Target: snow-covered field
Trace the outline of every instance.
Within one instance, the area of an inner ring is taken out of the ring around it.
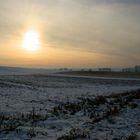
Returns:
[[[50,74],[28,74],[21,75],[1,75],[0,78],[0,140],[31,140],[29,139],[38,140],[71,140],[75,139],[79,140],[83,139],[88,140],[93,140],[97,139],[102,140],[112,140],[127,139],[130,137],[139,137],[140,123],[140,91],[126,92],[127,91],[135,90],[140,89],[140,80],[118,79],[111,79],[99,78],[63,76]]]

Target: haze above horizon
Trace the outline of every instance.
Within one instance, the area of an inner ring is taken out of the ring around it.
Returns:
[[[137,65],[140,61],[140,38],[139,40],[140,32],[140,0],[69,0],[23,0],[25,1],[17,0],[5,0],[0,2],[0,65],[22,67],[47,67],[51,68],[68,67],[124,67]]]

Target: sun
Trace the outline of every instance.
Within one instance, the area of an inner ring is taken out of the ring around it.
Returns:
[[[40,46],[39,43],[40,45],[39,40],[39,34],[37,32],[33,31],[29,31],[25,33],[23,41],[22,47],[28,51],[33,52],[33,51],[37,51]]]

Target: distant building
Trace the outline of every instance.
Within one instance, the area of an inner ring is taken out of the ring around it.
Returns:
[[[121,70],[124,72],[140,72],[140,66],[136,65],[138,66],[136,66],[132,68],[131,67],[129,68],[125,68]]]
[[[133,68],[125,68],[121,70],[124,72],[135,72],[135,69]]]
[[[134,70],[135,68],[135,72],[140,72],[140,66],[136,65],[138,66],[135,66]]]
[[[111,72],[113,70],[110,68],[99,68],[99,71],[102,72]]]

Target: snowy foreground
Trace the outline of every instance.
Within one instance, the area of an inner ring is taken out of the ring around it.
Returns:
[[[31,140],[29,139],[38,140],[106,140],[127,140],[140,139],[140,89],[140,80],[118,79],[93,78],[85,77],[70,77],[53,75],[37,74],[30,74],[26,75],[19,75],[7,76],[1,75],[0,78],[0,140]]]

